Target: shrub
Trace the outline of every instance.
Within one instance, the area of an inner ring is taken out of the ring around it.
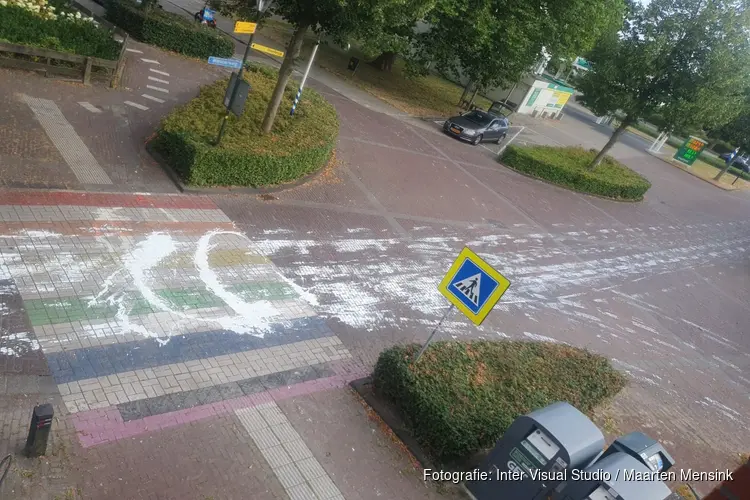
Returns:
[[[720,155],[734,151],[735,147],[725,141],[721,140],[716,140],[716,141],[711,148],[711,150]]]
[[[512,341],[475,341],[471,342],[438,342],[430,346],[416,366],[410,363],[419,347],[415,345],[393,347],[381,353],[374,370],[373,379],[376,390],[395,406],[406,421],[416,439],[432,457],[441,462],[464,458],[476,451],[493,446],[517,417],[558,401],[567,401],[585,413],[591,413],[594,408],[615,395],[625,386],[626,378],[613,368],[607,359],[584,350],[559,344]]]
[[[306,88],[293,118],[288,113],[297,88],[292,83],[287,87],[272,134],[261,135],[260,126],[277,77],[277,71],[266,67],[251,65],[245,75],[252,89],[245,104],[244,114],[238,118],[231,116],[220,148],[213,145],[223,116],[226,112],[222,103],[228,80],[220,81],[202,88],[198,97],[174,111],[163,121],[152,146],[183,179],[187,184],[201,186],[221,185],[258,187],[283,183],[297,179],[322,167],[330,159],[337,136],[339,125],[335,110],[317,92]]]
[[[645,178],[609,156],[605,157],[601,164],[591,171],[587,168],[596,155],[596,150],[586,150],[580,147],[556,147],[544,146],[520,147],[511,145],[506,148],[501,159],[504,164],[519,171],[577,191],[614,199],[640,200],[651,185]]]
[[[118,58],[121,46],[112,37],[111,33],[107,30],[98,26],[87,18],[76,18],[61,14],[54,14],[43,16],[22,6],[0,6],[0,39],[12,43],[44,48],[85,56],[91,56],[114,61]]]
[[[188,56],[205,59],[211,56],[230,57],[234,54],[234,44],[232,40],[218,31],[188,20],[176,14],[164,11],[160,9],[144,10],[129,2],[113,0],[108,3],[106,16],[108,20],[126,31],[132,36],[141,41]]]

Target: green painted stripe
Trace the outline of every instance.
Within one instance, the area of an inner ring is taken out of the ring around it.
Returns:
[[[117,312],[117,307],[113,305],[99,304],[89,306],[89,300],[76,297],[26,300],[24,304],[32,326],[70,322],[84,320],[101,320],[114,317]],[[154,291],[176,310],[188,310],[204,308],[219,307],[226,305],[223,301],[204,288],[185,288],[181,289],[164,289]],[[234,285],[230,289],[246,301],[291,299],[299,296],[288,284],[281,282],[254,282]],[[161,312],[153,307],[136,291],[127,293],[126,303],[132,305],[129,315],[141,315]]]

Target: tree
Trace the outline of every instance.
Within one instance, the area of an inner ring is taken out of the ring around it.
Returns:
[[[274,0],[266,15],[279,15],[293,26],[293,34],[287,45],[279,71],[279,75],[265,113],[261,128],[262,133],[268,133],[272,130],[281,101],[306,34],[311,31],[319,35],[326,34],[338,43],[344,43],[346,37],[360,21],[357,17],[373,10],[362,7],[371,3],[385,0],[352,0],[347,3],[337,0]],[[218,2],[217,8],[223,13],[246,19],[255,19],[257,14],[254,7],[255,0],[228,0]]]
[[[664,117],[670,128],[715,127],[732,119],[738,112],[742,103],[750,56],[748,33],[750,17],[747,0],[653,0],[644,8],[637,4],[630,4],[628,17],[620,33],[602,38],[588,56],[593,68],[577,80],[577,89],[583,93],[582,103],[599,116],[618,113],[624,117],[605,145],[592,162],[592,170],[599,164],[627,127],[642,118],[657,112]]]
[[[416,33],[416,26],[435,6],[437,0],[383,0],[364,4],[359,7],[366,9],[366,13],[360,12],[359,18],[363,20],[356,26],[352,36],[362,42],[362,49],[367,53],[378,55],[369,63],[381,70],[390,72],[398,55],[403,54],[408,54],[411,50]]]
[[[623,0],[571,0],[563,2],[550,2],[543,0],[440,0],[425,19],[431,29],[418,35],[412,61],[420,67],[432,61],[442,72],[465,76],[478,87],[507,86],[518,81],[537,59],[543,48],[559,57],[571,57],[588,50],[600,36],[619,27],[624,9]]]

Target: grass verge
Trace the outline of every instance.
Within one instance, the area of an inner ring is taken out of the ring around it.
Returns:
[[[414,345],[392,347],[380,354],[373,375],[373,382],[377,390],[395,406],[409,425],[416,439],[433,458],[442,463],[464,458],[476,451],[492,447],[517,417],[557,401],[567,401],[588,415],[599,405],[616,395],[626,385],[626,378],[611,366],[607,359],[584,350],[560,344],[512,341],[475,341],[471,342],[439,342],[430,346],[416,366],[410,363],[420,346]]]
[[[151,145],[180,176],[186,184],[196,186],[238,186],[261,187],[291,182],[324,166],[331,157],[339,129],[339,123],[335,110],[325,99],[312,89],[306,88],[293,118],[288,112],[296,92],[297,82],[290,82],[286,89],[272,133],[263,135],[260,130],[263,117],[277,78],[277,70],[252,64],[244,74],[252,89],[245,104],[244,112],[241,117],[230,116],[225,135],[219,148],[213,145],[225,110],[223,100],[228,80],[223,80],[203,87],[198,97],[173,111],[162,123]]]
[[[397,109],[412,116],[425,117],[444,117],[456,115],[459,110],[457,104],[464,89],[450,81],[433,74],[423,77],[411,78],[406,75],[403,61],[398,58],[391,72],[384,72],[368,64],[374,57],[364,53],[355,46],[346,51],[331,45],[321,44],[316,59],[318,65],[329,72],[338,76],[386,102]],[[285,46],[291,36],[291,28],[287,23],[271,20],[265,23],[260,31],[261,35]],[[361,61],[354,75],[347,68],[350,57],[356,57]],[[484,109],[488,109],[492,102],[478,95],[474,104]],[[306,59],[315,36],[309,35],[307,42],[307,46],[302,55]]]
[[[581,192],[618,200],[641,200],[651,185],[648,180],[611,157],[606,156],[600,165],[592,171],[587,168],[596,155],[596,151],[584,149],[580,147],[560,147],[542,146],[522,147],[510,145],[503,153],[500,161],[511,168],[546,181]]]

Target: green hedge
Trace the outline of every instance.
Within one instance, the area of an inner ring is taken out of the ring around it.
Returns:
[[[45,19],[25,9],[15,6],[0,6],[0,40],[12,43],[50,49],[62,52],[111,60],[118,59],[121,46],[112,37],[109,31],[88,21],[59,18],[55,20]]]
[[[470,342],[439,342],[430,346],[416,366],[410,363],[419,347],[415,345],[393,347],[381,353],[374,370],[373,380],[376,390],[395,406],[407,423],[417,441],[436,460],[443,463],[467,457],[476,451],[492,447],[517,417],[558,401],[567,401],[585,413],[591,413],[593,409],[618,393],[625,386],[626,378],[612,367],[607,359],[584,350],[560,344],[512,341],[474,341]]]
[[[230,57],[234,54],[234,44],[232,40],[217,30],[203,26],[176,14],[157,9],[146,11],[127,1],[113,0],[107,3],[107,8],[106,18],[113,23],[126,31],[132,36],[141,41],[188,56],[205,59],[211,56]]]
[[[286,89],[272,134],[260,134],[260,126],[277,77],[277,71],[264,67],[251,65],[245,75],[252,89],[245,104],[245,110],[241,118],[231,116],[220,148],[213,145],[225,110],[223,101],[227,80],[204,86],[197,98],[172,112],[163,122],[151,145],[180,176],[187,184],[197,186],[244,186],[257,187],[275,185],[295,180],[324,166],[331,157],[338,134],[339,124],[334,108],[312,89],[305,89],[294,118],[288,115],[296,89],[296,83],[291,83]]]
[[[506,148],[500,160],[509,167],[552,183],[578,191],[614,199],[641,200],[646,191],[651,187],[650,182],[637,173],[608,156],[592,171],[587,168],[596,155],[596,150],[588,150],[578,147],[558,147],[544,146],[520,147],[511,145]]]

